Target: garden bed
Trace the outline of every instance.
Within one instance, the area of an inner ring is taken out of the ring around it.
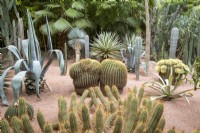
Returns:
[[[25,93],[25,89],[23,89],[23,93],[24,94],[20,95],[25,97],[28,103],[32,104],[36,114],[38,110],[41,110],[45,116],[46,120],[51,123],[54,123],[58,121],[57,116],[58,109],[57,105],[57,101],[58,97],[62,95],[66,97],[68,104],[69,108],[70,97],[71,93],[75,91],[73,85],[73,81],[70,77],[68,71],[66,76],[61,76],[57,73],[59,73],[59,69],[55,60],[50,67],[46,75],[47,83],[51,87],[52,91],[48,91],[48,87],[44,90],[46,91],[41,93],[41,101],[37,99],[36,95],[32,95],[30,96]],[[200,118],[199,120],[200,112],[200,107],[199,109],[200,101],[200,91],[194,92],[194,96],[189,99],[191,104],[188,104],[186,100],[182,98],[170,101],[163,101],[164,105],[164,115],[166,122],[165,129],[172,128],[174,125],[178,131],[185,130],[185,133],[190,133],[194,129],[200,128]],[[143,72],[141,68],[140,75],[140,80],[136,81],[134,73],[128,73],[128,81],[126,86],[121,96],[125,96],[129,88],[133,88],[135,84],[139,88],[144,82],[154,80],[156,77],[153,75],[155,63],[151,63],[149,77],[145,77]],[[35,132],[41,132],[36,119],[35,115],[32,122]],[[5,91],[7,96],[10,103],[12,102],[12,90],[9,89]],[[186,83],[181,85],[180,88],[182,90],[192,88],[191,84]],[[157,93],[152,90],[145,88],[145,95],[153,94],[152,95]],[[0,117],[3,117],[4,113],[7,108],[6,106],[1,106]],[[70,60],[68,63],[68,70],[74,61]]]

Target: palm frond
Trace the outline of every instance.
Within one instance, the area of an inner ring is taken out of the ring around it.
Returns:
[[[85,7],[83,3],[79,1],[74,1],[72,4],[72,8],[79,10],[83,10]]]
[[[53,26],[54,24],[54,22],[49,22],[49,27],[51,35],[54,35],[56,32],[57,34],[57,32]],[[39,29],[42,34],[47,35],[48,33],[47,32],[47,28],[46,24],[42,24],[44,25],[41,25],[40,29]]]
[[[83,19],[79,19],[74,22],[73,25],[76,27],[84,29],[85,28],[91,28],[93,26],[91,22],[89,20],[85,19],[81,18]]]
[[[71,28],[72,27],[70,23],[65,19],[63,18],[61,18],[57,20],[53,25],[53,27],[56,31],[61,32],[65,32]]]
[[[44,6],[48,9],[52,9],[59,8],[62,6],[59,4],[54,4],[56,3],[52,4],[48,4]]]
[[[48,10],[44,9],[45,10],[40,10],[35,12],[34,15],[36,18],[39,17],[46,17],[46,16],[50,17],[54,17],[56,15],[54,13]]]
[[[84,15],[80,12],[74,9],[70,8],[66,10],[64,14],[65,14],[65,16],[72,18],[79,18],[83,16]]]

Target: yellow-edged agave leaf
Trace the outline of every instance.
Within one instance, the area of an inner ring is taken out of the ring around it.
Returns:
[[[10,70],[14,67],[12,66],[10,67],[5,70],[4,71],[0,77],[0,94],[2,101],[3,105],[9,105],[6,97],[4,91],[4,80],[9,71]]]
[[[60,32],[64,32],[71,28],[72,27],[69,22],[65,19],[63,18],[61,18],[57,20],[53,25],[53,26],[55,30]]]
[[[66,10],[64,14],[68,17],[73,18],[78,18],[83,16],[84,15],[80,12],[74,9],[70,8]]]

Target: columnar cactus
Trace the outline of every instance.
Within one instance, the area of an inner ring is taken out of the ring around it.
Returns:
[[[24,98],[20,98],[19,101],[19,102],[9,106],[6,111],[4,115],[7,120],[10,121],[13,116],[18,116],[20,117],[25,114],[28,114],[29,118],[32,119],[34,115],[34,110],[32,106],[30,104],[26,103],[25,99]]]
[[[80,62],[73,64],[71,68],[70,69],[70,76],[73,80],[73,85],[74,83],[76,93],[80,95],[84,92],[84,90],[90,87],[92,87],[97,86],[99,82],[100,70],[100,63],[98,61],[90,59],[82,59]]]
[[[177,84],[179,82],[183,75],[187,75],[190,70],[188,66],[184,64],[181,60],[177,59],[163,59],[165,60],[160,60],[157,64],[155,68],[156,70],[162,78],[163,80],[173,78],[172,83],[170,83],[174,85]],[[172,76],[169,75],[172,74]]]
[[[89,36],[87,34],[85,37],[85,58],[89,58]]]
[[[135,68],[136,80],[139,80],[139,73],[140,59],[142,48],[142,41],[141,37],[136,37],[135,44]]]
[[[170,43],[169,58],[176,58],[176,53],[177,45],[179,37],[179,29],[176,27],[174,27],[171,32]]]
[[[114,85],[117,87],[120,93],[123,91],[123,87],[126,85],[127,81],[127,69],[125,65],[125,63],[124,65],[121,61],[110,59],[106,59],[101,62],[101,68],[100,83],[102,91],[105,93],[104,87],[106,86],[104,85],[107,85],[111,87]]]

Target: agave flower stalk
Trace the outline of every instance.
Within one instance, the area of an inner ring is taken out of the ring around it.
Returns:
[[[55,57],[57,57],[59,64],[60,69],[61,71],[61,75],[64,75],[66,71],[65,68],[66,68],[62,52],[59,50],[54,50],[52,46],[52,44],[49,27],[47,18],[46,18],[48,37],[48,51],[46,56],[42,57],[41,55],[39,43],[36,36],[34,28],[32,19],[30,15],[29,11],[27,11],[28,23],[28,39],[22,41],[22,47],[24,51],[25,55],[25,57],[21,56],[20,52],[19,51],[15,46],[11,45],[7,47],[15,56],[17,59],[16,63],[15,63],[14,67],[16,74],[13,78],[12,81],[12,86],[14,94],[14,102],[18,101],[19,96],[19,92],[22,88],[22,83],[21,83],[26,74],[31,75],[34,80],[35,80],[36,92],[37,97],[40,98],[39,93],[39,85],[40,79],[44,79],[46,73],[50,65]],[[46,64],[44,64],[44,60],[48,57],[49,54],[50,56]]]

